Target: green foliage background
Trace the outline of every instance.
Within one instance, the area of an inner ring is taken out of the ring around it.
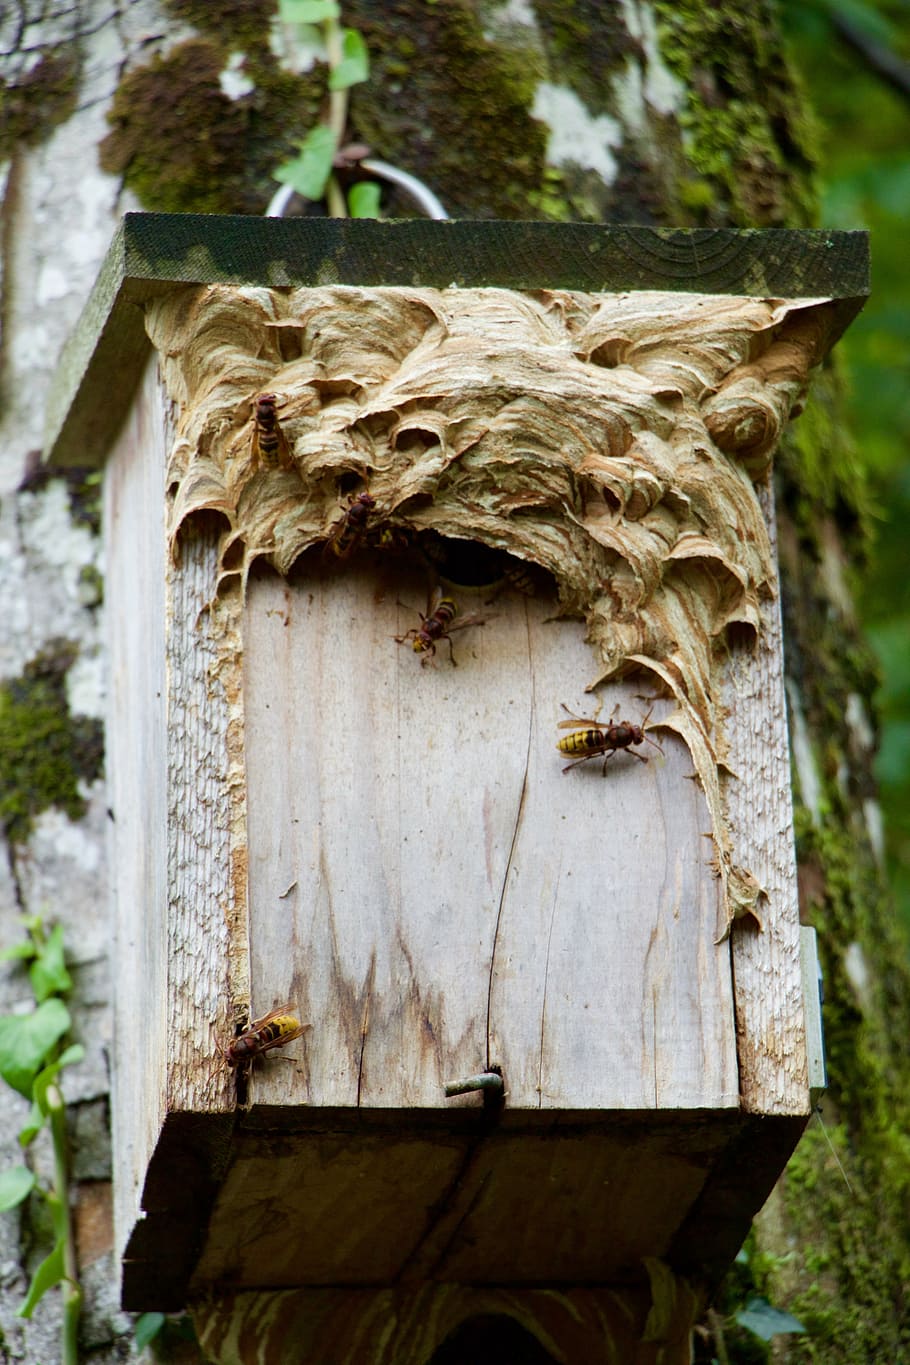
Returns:
[[[910,350],[910,0],[788,0],[780,8],[797,67],[803,72],[819,123],[818,135],[821,169],[821,226],[871,230],[873,297],[837,347],[848,374],[850,414],[858,451],[869,484],[872,533],[868,563],[860,568],[855,587],[865,626],[881,663],[881,685],[877,697],[882,734],[877,769],[885,820],[889,872],[901,913],[910,924]],[[903,64],[907,88],[902,94],[841,33],[843,23],[849,23],[863,41],[886,49]]]

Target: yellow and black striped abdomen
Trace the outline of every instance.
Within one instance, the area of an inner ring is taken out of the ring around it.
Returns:
[[[274,1046],[278,1045],[291,1034],[298,1034],[301,1026],[299,1021],[293,1014],[286,1014],[277,1016],[257,1030],[257,1036],[259,1040],[260,1050],[266,1046]]]
[[[595,728],[578,729],[560,738],[557,742],[557,749],[566,756],[578,758],[602,753],[606,748],[610,747],[603,731]]]

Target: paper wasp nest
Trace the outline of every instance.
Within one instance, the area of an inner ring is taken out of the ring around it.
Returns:
[[[823,302],[640,292],[616,295],[471,289],[317,287],[284,290],[217,286],[187,289],[149,307],[148,324],[178,416],[169,472],[172,541],[186,518],[206,508],[224,515],[219,581],[244,580],[259,555],[284,573],[308,547],[325,542],[340,513],[339,479],[360,476],[376,503],[375,522],[407,534],[431,528],[443,536],[484,543],[551,573],[563,612],[583,617],[597,664],[592,684],[640,668],[679,705],[666,724],[685,737],[709,802],[729,917],[749,911],[757,895],[754,879],[731,866],[723,824],[718,771],[725,759],[716,670],[731,625],[758,631],[760,601],[775,592],[774,559],[753,482],[765,474],[783,425],[804,392],[808,371],[824,355],[833,318]],[[262,392],[275,393],[294,468],[258,470],[251,455],[255,399]]]

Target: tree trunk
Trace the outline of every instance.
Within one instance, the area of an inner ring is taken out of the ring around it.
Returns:
[[[65,1074],[73,1142],[81,1271],[87,1294],[82,1346],[98,1362],[119,1359],[129,1323],[118,1311],[119,1269],[109,1252],[106,1041],[109,1031],[104,855],[106,808],[95,741],[104,707],[96,485],[78,473],[49,476],[37,467],[44,399],[60,346],[87,296],[118,217],[124,209],[262,213],[276,186],[269,175],[318,116],[325,70],[288,71],[268,45],[272,0],[141,0],[126,6],[86,0],[51,14],[39,0],[19,0],[0,21],[4,90],[0,134],[3,203],[0,506],[0,719],[14,714],[18,740],[35,711],[35,678],[54,696],[60,743],[52,773],[11,761],[15,739],[0,725],[6,863],[0,870],[0,947],[19,940],[18,915],[39,913],[63,924],[74,978],[73,1013],[88,1059]],[[806,227],[813,221],[812,151],[803,99],[786,63],[772,5],[761,0],[730,10],[705,3],[540,0],[504,5],[493,0],[343,0],[343,19],[365,37],[372,59],[371,80],[352,89],[347,137],[429,185],[452,217],[542,218],[704,227]],[[808,1334],[777,1338],[774,1360],[897,1361],[910,1347],[901,1319],[910,1249],[906,1217],[910,980],[882,881],[871,770],[873,669],[852,609],[850,579],[866,540],[863,483],[839,420],[837,369],[825,373],[778,456],[778,511],[803,919],[820,931],[830,1082],[823,1123],[813,1120],[786,1174],[756,1224],[747,1263],[728,1284],[697,1349],[734,1360],[740,1332],[726,1320],[754,1293],[797,1315]],[[47,1251],[39,1211],[2,1219],[0,1319],[10,1349],[28,1363],[55,1358],[54,1294],[25,1322],[12,1320],[29,1270]],[[0,1121],[5,1165],[17,1162],[16,1135],[28,1108],[17,1100]],[[8,1012],[28,996],[15,962],[2,968],[0,999]],[[386,186],[382,208],[387,217],[413,214],[414,201]],[[481,1358],[464,1333],[437,1361]],[[497,1359],[533,1359],[505,1332]]]

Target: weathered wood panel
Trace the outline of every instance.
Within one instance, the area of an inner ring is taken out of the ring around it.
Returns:
[[[105,519],[108,561],[114,567],[106,583],[106,616],[111,664],[107,733],[113,927],[113,968],[116,1051],[112,1071],[112,1126],[116,1153],[115,1214],[117,1248],[121,1251],[138,1216],[142,1185],[164,1116],[168,1033],[166,903],[166,855],[167,803],[165,763],[166,688],[164,648],[165,532],[162,495],[167,437],[164,396],[158,381],[157,357],[151,356],[135,402],[111,452],[105,471]]]
[[[620,1114],[607,1121],[592,1112],[563,1115],[556,1122],[542,1113],[505,1113],[495,1122],[480,1114],[458,1116],[472,1123],[433,1124],[392,1111],[368,1111],[359,1123],[344,1112],[255,1111],[235,1128],[232,1160],[216,1200],[191,1293],[206,1292],[212,1285],[234,1289],[260,1286],[265,1265],[274,1287],[344,1284],[417,1284],[429,1279],[484,1284],[608,1283],[636,1269],[644,1256],[666,1255],[728,1150],[736,1144],[742,1121],[738,1113]],[[693,1237],[686,1245],[690,1263],[710,1255],[704,1238]],[[741,1241],[749,1222],[740,1212],[737,1230]],[[724,1231],[724,1252],[739,1244]]]
[[[117,1243],[129,1265],[148,1238],[141,1214],[170,1219],[175,1206],[172,1183],[161,1199],[161,1159],[178,1175],[184,1168],[182,1145],[161,1143],[169,1114],[201,1111],[209,1115],[232,1112],[237,1100],[232,1077],[216,1070],[213,1025],[232,1033],[234,1000],[246,996],[245,858],[237,875],[237,818],[238,797],[227,735],[236,721],[230,701],[238,666],[224,652],[225,612],[215,622],[203,609],[210,595],[215,532],[205,530],[185,536],[179,565],[168,557],[163,492],[171,413],[153,358],[107,466],[105,507],[109,552],[117,568],[109,577],[107,605],[112,660],[108,736],[115,941],[115,1050],[113,1072]]]
[[[746,923],[732,937],[740,1082],[743,1109],[756,1114],[810,1114],[800,950],[799,922],[786,707],[783,676],[782,627],[778,600],[763,605],[761,633],[754,649],[732,651],[723,681],[732,774],[724,783],[724,801],[739,864],[750,869],[765,892],[758,907],[765,928],[759,933]],[[760,491],[765,519],[776,541],[774,504],[768,483]]]
[[[391,639],[414,623],[426,592],[422,580],[363,570],[287,584],[266,574],[251,582],[244,628],[252,973],[255,1012],[292,999],[312,1028],[300,1045],[302,1068],[263,1066],[253,1085],[257,1102],[380,1107],[444,1106],[444,1081],[498,1064],[504,1070],[509,1108],[632,1109],[737,1105],[738,1091],[728,946],[716,945],[717,883],[711,874],[707,816],[684,747],[671,735],[647,765],[624,753],[612,758],[605,778],[596,760],[564,775],[556,744],[560,702],[591,710],[583,689],[593,669],[580,624],[548,620],[553,604],[506,596],[489,609],[462,592],[463,609],[488,612],[488,623],[453,636],[458,667],[452,668],[443,644],[433,668]],[[621,714],[638,720],[648,706],[627,685],[607,691],[605,715],[619,698]]]

